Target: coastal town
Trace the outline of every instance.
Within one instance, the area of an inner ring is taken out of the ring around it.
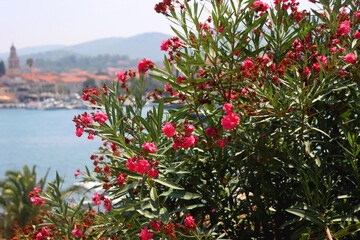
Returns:
[[[115,73],[122,70],[121,68],[107,67],[100,72],[90,73],[82,69],[74,68],[67,72],[60,73],[48,72],[36,67],[33,59],[28,59],[25,66],[21,66],[14,44],[10,47],[10,56],[9,54],[6,70],[4,62],[0,60],[0,108],[15,108],[38,109],[57,109],[86,108],[81,101],[81,94],[83,88],[95,86],[100,86],[107,82],[116,80]],[[1,65],[3,69],[1,72]]]

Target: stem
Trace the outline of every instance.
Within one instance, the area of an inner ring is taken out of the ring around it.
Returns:
[[[200,239],[197,235],[195,231],[192,231],[192,232],[196,238],[196,239],[200,240]]]
[[[326,227],[325,232],[326,230],[327,239],[329,240],[333,240],[331,233],[328,227]]]

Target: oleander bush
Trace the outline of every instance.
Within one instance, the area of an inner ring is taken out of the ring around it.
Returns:
[[[358,58],[359,40],[360,7],[358,1],[342,0],[312,0],[315,11],[300,11],[295,0],[275,0],[273,8],[261,1],[247,0],[164,0],[155,6],[155,10],[168,18],[172,23],[175,36],[162,42],[160,48],[166,52],[162,66],[155,66],[151,60],[143,59],[138,63],[138,72],[127,71],[117,73],[118,80],[110,86],[83,90],[83,99],[91,104],[94,110],[74,117],[77,137],[86,133],[89,140],[98,137],[104,141],[98,152],[90,157],[95,168],[80,172],[84,181],[96,181],[102,190],[96,191],[88,205],[82,201],[72,206],[59,198],[58,184],[51,184],[48,191],[32,194],[53,209],[45,213],[40,223],[16,232],[17,238],[48,239],[303,239],[358,239],[360,200],[359,154],[360,150],[360,92],[360,75]],[[144,97],[144,75],[164,82],[164,89],[158,89]],[[144,107],[149,102],[156,103],[150,111],[144,113]]]

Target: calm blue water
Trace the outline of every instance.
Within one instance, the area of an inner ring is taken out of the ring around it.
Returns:
[[[92,162],[89,158],[92,153],[97,151],[98,147],[101,145],[101,141],[95,137],[93,141],[87,139],[87,133],[80,138],[75,135],[75,125],[72,121],[74,115],[81,114],[85,110],[67,110],[45,111],[18,109],[0,109],[0,179],[4,179],[6,170],[22,170],[22,165],[37,166],[36,171],[38,176],[43,176],[49,167],[51,168],[48,180],[53,180],[57,170],[65,179],[64,187],[68,186],[76,180],[74,176],[75,171],[79,168],[84,171],[86,165],[92,168]]]

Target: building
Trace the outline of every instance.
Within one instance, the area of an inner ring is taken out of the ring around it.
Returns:
[[[19,59],[16,52],[16,47],[15,49],[14,45],[13,43],[10,49],[10,55],[8,59],[8,77],[14,79],[19,78],[21,74],[20,64],[19,63]]]

